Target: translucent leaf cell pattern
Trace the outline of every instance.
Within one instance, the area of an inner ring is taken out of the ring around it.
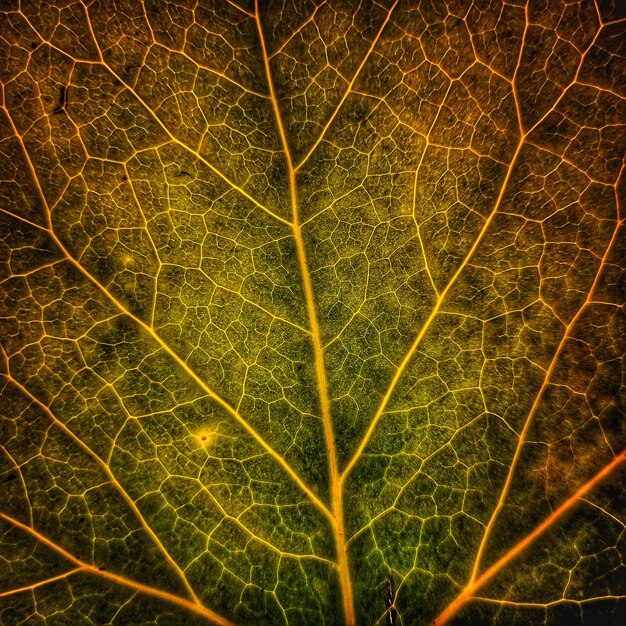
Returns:
[[[72,0],[3,0],[0,4],[0,340],[0,625],[411,625],[626,624],[625,272],[626,14],[624,2],[575,0]]]

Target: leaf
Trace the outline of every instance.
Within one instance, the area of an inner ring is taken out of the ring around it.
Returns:
[[[2,252],[0,496],[0,624],[349,624],[618,624],[626,620],[625,509],[624,279],[625,15],[620,3],[370,1],[266,1],[6,0],[1,17],[0,203]]]

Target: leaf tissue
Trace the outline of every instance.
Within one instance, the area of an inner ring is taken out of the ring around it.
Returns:
[[[2,0],[0,15],[0,625],[280,626],[581,625],[626,623],[626,423],[625,419],[626,287],[626,9],[617,0]]]

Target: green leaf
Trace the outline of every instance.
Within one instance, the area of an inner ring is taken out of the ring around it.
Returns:
[[[1,292],[0,333],[0,624],[275,625],[615,624],[626,621],[625,376],[624,160],[626,147],[625,12],[619,2],[378,1],[162,0],[4,0],[0,20],[0,190]]]

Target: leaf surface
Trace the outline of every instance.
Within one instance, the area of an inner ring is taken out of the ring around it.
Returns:
[[[1,285],[0,340],[0,624],[420,625],[425,624],[617,624],[626,619],[624,354],[626,349],[624,190],[626,87],[625,14],[619,3],[370,1],[47,0],[3,3],[0,18],[0,199]]]

